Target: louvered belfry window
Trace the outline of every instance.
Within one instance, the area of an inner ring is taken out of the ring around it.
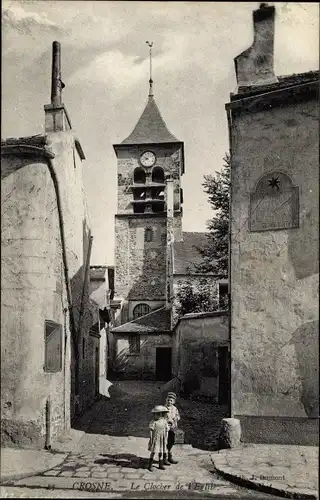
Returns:
[[[59,324],[49,320],[45,320],[45,356],[44,371],[53,373],[58,372],[62,370],[62,326]]]

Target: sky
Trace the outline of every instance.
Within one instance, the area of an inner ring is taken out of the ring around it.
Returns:
[[[177,2],[65,0],[18,1],[2,2],[2,138],[25,136],[44,133],[44,104],[50,103],[52,41],[61,42],[62,60],[63,100],[70,115],[74,131],[80,140],[86,159],[83,163],[86,203],[93,235],[92,265],[114,265],[114,217],[116,210],[117,163],[112,144],[118,144],[131,133],[147,102],[149,73],[148,48],[146,40],[153,41],[153,74],[155,99],[170,131],[185,144],[185,174],[182,181],[184,192],[183,231],[206,231],[206,221],[213,215],[202,186],[204,174],[213,174],[221,168],[224,156],[228,149],[228,135],[225,105],[236,88],[236,83],[233,59],[252,44],[253,36],[252,11],[258,7],[258,2]],[[275,32],[275,73],[279,76],[319,69],[319,8],[317,3],[277,2]]]

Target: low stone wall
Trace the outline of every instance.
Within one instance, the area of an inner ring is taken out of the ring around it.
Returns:
[[[205,313],[189,314],[182,317],[179,322],[174,332],[173,347],[174,375],[178,377],[181,383],[181,392],[187,395],[197,395],[213,399],[218,403],[219,395],[219,386],[221,388],[221,384],[219,380],[219,372],[221,374],[221,369],[219,357],[219,348],[224,347],[228,350],[228,316],[226,312],[213,312],[211,313]],[[227,384],[229,381],[225,373],[226,390],[228,390]]]

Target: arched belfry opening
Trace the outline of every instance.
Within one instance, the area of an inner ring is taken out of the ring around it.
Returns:
[[[134,183],[137,184],[145,184],[146,180],[146,174],[143,168],[139,167],[134,170]]]
[[[152,174],[152,183],[157,183],[164,184],[165,182],[165,177],[163,168],[157,166],[153,169]]]

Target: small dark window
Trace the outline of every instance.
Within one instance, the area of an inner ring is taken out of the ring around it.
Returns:
[[[136,213],[144,213],[145,211],[145,203],[142,203],[138,204],[134,204],[133,208],[133,212]]]
[[[146,228],[145,231],[145,241],[147,242],[151,242],[153,239],[153,232],[152,228]]]
[[[222,309],[228,309],[228,284],[226,283],[219,283],[219,308]]]
[[[165,177],[164,176],[164,170],[160,167],[155,167],[152,172],[152,182],[164,184]]]
[[[82,342],[82,357],[84,360],[85,356],[85,350],[86,344],[85,339],[86,341],[85,337],[83,337]]]
[[[62,327],[61,325],[49,320],[45,320],[45,359],[44,370],[51,373],[58,372],[62,370]]]
[[[147,304],[142,303],[135,306],[135,307],[133,311],[133,319],[136,319],[149,313],[150,311],[150,306]]]
[[[129,353],[132,354],[136,354],[140,353],[140,336],[138,335],[133,335],[129,337]]]
[[[145,170],[139,167],[134,170],[134,183],[141,184],[145,184],[146,180],[146,175]]]
[[[152,203],[152,212],[157,213],[165,212],[164,211],[164,202],[159,202],[157,203]]]

